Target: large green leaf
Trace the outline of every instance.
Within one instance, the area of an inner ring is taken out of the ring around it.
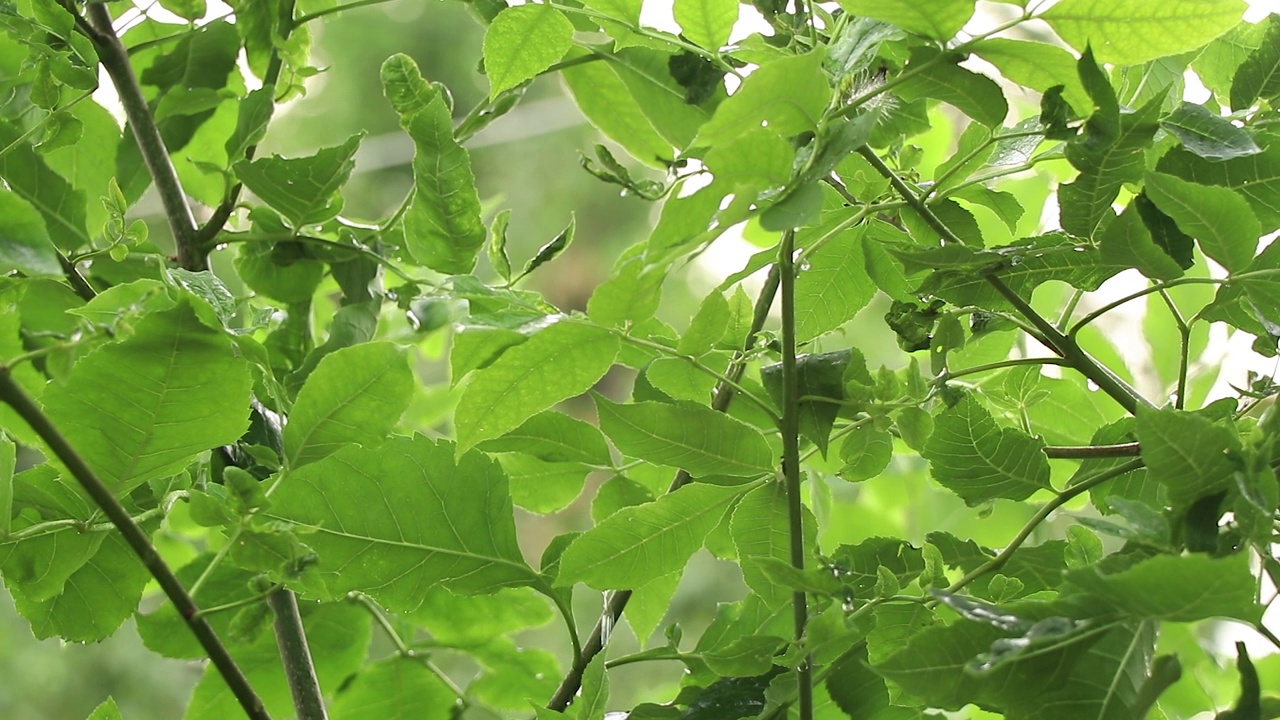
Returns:
[[[423,663],[415,658],[393,656],[367,666],[351,679],[343,682],[343,688],[334,701],[330,717],[334,720],[451,720],[457,699],[453,691]]]
[[[1064,85],[1064,97],[1078,113],[1086,115],[1091,106],[1089,98],[1081,83],[1076,70],[1076,59],[1063,48],[1045,43],[996,38],[989,38],[976,43],[973,48],[973,52],[997,67],[1005,77],[1021,85],[1043,92],[1056,85]]]
[[[913,75],[898,85],[896,92],[907,101],[923,98],[930,98],[949,103],[975,120],[990,127],[1000,127],[1008,112],[1008,103],[998,84],[986,76],[965,69],[956,64],[961,58],[939,58],[937,50],[924,46],[912,48],[911,58],[903,71],[914,71]]]
[[[579,109],[589,122],[607,137],[622,146],[635,159],[651,167],[665,168],[664,159],[669,160],[674,156],[672,144],[661,135],[647,117],[643,109],[620,77],[614,64],[606,62],[584,62],[562,70],[560,75]],[[579,57],[578,50],[570,57]]]
[[[92,236],[86,229],[86,200],[84,192],[74,188],[61,176],[52,170],[14,127],[5,122],[0,122],[0,146],[6,149],[0,156],[0,174],[10,190],[33,206],[43,218],[50,238],[58,248],[71,251],[87,246]]]
[[[936,416],[934,430],[922,454],[931,464],[933,477],[940,483],[960,496],[971,506],[996,498],[1023,500],[1039,490],[1049,487],[1049,464],[1042,451],[1043,443],[1015,429],[999,427],[989,413],[975,397],[967,394],[955,405]]]
[[[975,0],[941,0],[924,4],[910,0],[841,0],[841,6],[854,16],[865,16],[891,23],[909,31],[941,41],[949,40],[961,29],[974,13]]]
[[[1142,0],[1063,0],[1041,15],[1063,39],[1079,51],[1090,45],[1100,61],[1120,65],[1132,65],[1196,49],[1224,33],[1240,22],[1247,5],[1241,0],[1168,0],[1161,2]]]
[[[867,273],[863,248],[866,225],[862,225],[854,231],[847,231],[839,234],[805,257],[796,281],[795,304],[797,341],[806,341],[837,328],[847,322],[870,301],[876,289]]]
[[[0,571],[9,590],[31,602],[46,601],[62,593],[67,579],[85,565],[99,550],[105,537],[104,533],[82,533],[69,530],[62,532],[46,533],[0,545]],[[6,514],[13,530],[21,530],[41,522],[71,519],[89,523],[94,518],[97,510],[70,480],[62,478],[51,465],[40,465],[11,477],[8,483],[10,496]]]
[[[620,342],[616,335],[605,329],[562,318],[539,332],[527,341],[509,349],[491,365],[474,373],[459,402],[455,417],[459,449],[464,450],[484,440],[498,437],[518,427],[531,417],[563,400],[586,392],[610,369],[618,353]]]
[[[430,93],[412,61],[394,56],[384,64],[383,77],[384,91],[400,112],[400,123],[414,142],[414,197],[404,217],[405,243],[410,253],[418,262],[442,273],[465,274],[470,272],[486,237],[469,154],[453,139],[454,127],[448,104],[441,92]]]
[[[1182,276],[1183,270],[1180,264],[1155,242],[1150,231],[1143,220],[1136,200],[1117,218],[1108,223],[1098,236],[1098,243],[1103,261],[1120,265],[1131,265],[1149,278],[1157,280],[1169,280]]]
[[[337,192],[346,182],[354,166],[354,156],[363,136],[355,135],[339,146],[321,149],[309,157],[284,159],[280,155],[235,164],[235,172],[245,186],[291,222],[295,228],[332,219],[341,211],[343,203]]]
[[[737,0],[675,0],[673,4],[674,18],[681,28],[682,34],[694,43],[709,50],[715,51],[728,42],[730,33],[738,19],[739,7]]]
[[[341,599],[348,591],[364,591],[391,610],[411,612],[423,601],[425,589],[438,584],[463,594],[491,592],[502,587],[535,584],[539,575],[526,565],[517,544],[507,479],[498,464],[477,452],[464,453],[456,462],[453,443],[435,443],[420,437],[392,439],[377,449],[350,447],[285,476],[273,497],[269,515],[310,529],[305,542],[319,554],[319,573],[330,599]]]
[[[1119,572],[1106,574],[1094,567],[1069,572],[1066,577],[1067,582],[1089,594],[1092,601],[1116,608],[1137,618],[1178,622],[1188,622],[1215,617],[1228,617],[1250,622],[1259,621],[1263,609],[1256,600],[1256,580],[1250,570],[1248,553],[1240,553],[1224,558],[1214,558],[1202,552],[1186,555],[1158,555]]]
[[[1257,154],[1262,152],[1249,132],[1201,105],[1184,103],[1160,120],[1161,127],[1176,136],[1187,150],[1202,158],[1217,161]]]
[[[595,426],[564,414],[552,411],[545,411],[532,416],[518,427],[500,437],[484,441],[477,447],[487,452],[514,452],[527,454],[548,462],[574,462],[608,466],[610,462],[609,450],[601,433]]]
[[[1160,410],[1138,408],[1136,430],[1144,462],[1150,475],[1166,487],[1170,501],[1176,506],[1185,508],[1197,499],[1233,486],[1233,476],[1239,464],[1231,458],[1241,450],[1239,440],[1231,429],[1222,424],[1214,423],[1205,417],[1168,408]]]
[[[380,442],[395,425],[413,398],[414,377],[406,362],[405,353],[391,342],[361,343],[338,350],[323,357],[299,392],[283,434],[286,464],[293,469],[323,458],[347,444],[371,445]]]
[[[495,98],[504,91],[515,87],[531,79],[561,59],[572,46],[573,24],[558,10],[547,4],[529,3],[500,11],[487,29],[484,38],[485,69],[490,81],[490,98]]]
[[[1256,100],[1260,98],[1272,100],[1280,95],[1280,20],[1272,13],[1266,24],[1266,33],[1261,39],[1257,48],[1247,56],[1236,71],[1231,85],[1230,100],[1232,109],[1238,111],[1247,109]]]
[[[740,562],[744,581],[766,605],[774,609],[787,603],[794,597],[791,589],[774,583],[760,567],[759,558],[767,558],[790,563],[791,542],[788,505],[784,486],[780,483],[767,483],[746,494],[735,506],[730,523],[730,534]],[[803,507],[805,546],[811,547],[816,538],[816,522],[808,509]]]
[[[141,483],[179,471],[200,452],[236,441],[248,425],[251,381],[245,360],[234,356],[230,339],[202,324],[187,302],[171,310],[154,313],[138,322],[135,333],[123,341],[100,348],[79,361],[67,382],[50,385],[42,397],[45,410],[55,425],[110,488],[121,494]]]
[[[561,559],[557,586],[582,582],[598,589],[621,589],[638,586],[683,568],[691,555],[702,546],[705,538],[718,523],[732,502],[752,486],[720,486],[694,482],[650,503],[623,509],[576,538],[565,551]]]
[[[56,252],[47,231],[44,219],[30,204],[14,193],[0,188],[0,274],[16,270],[28,276],[60,275],[61,271]]]
[[[763,65],[749,76],[729,99],[721,103],[711,120],[700,129],[694,145],[713,147],[730,141],[741,133],[766,123],[771,131],[785,137],[816,128],[830,98],[831,92],[827,79],[822,70],[822,53],[812,52],[803,55],[783,58]]]
[[[686,404],[674,405],[656,402],[643,402],[625,405],[613,403],[600,396],[595,396],[601,428],[623,454],[659,464],[682,468],[694,476],[723,475],[751,477],[772,472],[774,468],[773,453],[762,434],[749,425],[706,407]]]
[[[1274,136],[1260,135],[1257,139],[1264,149],[1261,153],[1219,161],[1201,157],[1186,149],[1176,149],[1164,154],[1155,170],[1203,185],[1219,185],[1233,189],[1246,198],[1261,224],[1263,233],[1268,233],[1280,228],[1280,140]]]
[[[695,104],[688,102],[687,90],[677,82],[670,72],[671,54],[641,47],[629,47],[610,54],[599,51],[612,66],[655,129],[672,144],[681,149],[688,147],[702,125],[710,119],[715,108],[715,102],[724,97],[724,90],[717,90],[711,99]]]
[[[118,533],[112,533],[103,540],[96,553],[83,565],[68,577],[61,592],[47,599],[33,601],[20,593],[14,594],[14,604],[20,614],[30,622],[32,633],[38,640],[56,636],[71,642],[98,642],[112,635],[136,609],[150,575],[129,546]]]
[[[1262,232],[1259,224],[1247,202],[1240,194],[1228,188],[1202,185],[1161,173],[1148,173],[1145,178],[1146,193],[1161,211],[1173,218],[1181,230],[1197,239],[1205,254],[1217,261],[1230,272],[1240,272],[1250,263]]]

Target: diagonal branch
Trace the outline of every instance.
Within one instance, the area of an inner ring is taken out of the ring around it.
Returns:
[[[983,277],[1026,318],[1036,330],[1040,340],[1132,414],[1139,405],[1151,406],[1146,399],[1086,353],[1073,338],[1063,333],[999,278],[991,273]],[[963,245],[962,241],[937,216],[917,194],[869,147],[864,145],[857,150],[892,186],[895,190],[922,219],[948,243]]]
[[[143,159],[156,186],[174,239],[178,264],[182,268],[193,271],[207,270],[207,260],[196,243],[196,222],[155,120],[131,66],[127,52],[115,32],[106,4],[90,4],[87,9],[89,25],[87,30],[97,49],[101,61],[115,87]]]
[[[199,613],[199,608],[151,543],[146,533],[142,530],[108,488],[96,475],[40,409],[13,379],[8,367],[0,364],[0,400],[12,407],[41,438],[106,515],[161,587],[215,666],[249,718],[256,720],[270,720],[263,703],[214,631]]]

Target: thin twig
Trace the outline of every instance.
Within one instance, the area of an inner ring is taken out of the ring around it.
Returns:
[[[1129,457],[1136,457],[1141,454],[1140,445],[1136,442],[1115,444],[1083,446],[1047,446],[1041,449],[1047,457],[1053,459],[1083,459]]]
[[[295,595],[286,589],[281,588],[268,593],[267,602],[275,617],[274,628],[278,647],[295,708],[299,720],[326,720],[327,716],[318,680],[316,676]]]
[[[607,632],[619,621],[632,594],[631,590],[619,590],[609,594],[604,609],[583,646],[581,653],[563,679],[546,707],[552,711],[563,712],[569,705],[581,686],[583,672],[592,659],[603,650]],[[755,340],[767,319],[779,286],[779,271],[776,265],[770,270],[755,304],[751,327],[745,340],[741,355],[731,365],[726,374],[730,379],[740,380],[755,344]],[[735,394],[733,387],[723,383],[716,386],[711,405],[712,409],[723,413],[727,410]],[[674,477],[667,493],[674,492],[692,480],[685,470],[680,470]]]
[[[0,399],[14,409],[44,442],[120,532],[123,538],[154,578],[196,638],[248,716],[255,720],[270,720],[265,707],[213,629],[199,613],[199,609],[184,587],[161,557],[147,536],[109,489],[80,456],[44,413],[13,379],[8,367],[0,364]]]

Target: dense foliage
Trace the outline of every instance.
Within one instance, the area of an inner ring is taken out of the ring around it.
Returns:
[[[467,111],[413,59],[388,47],[380,85],[415,149],[412,190],[389,218],[347,218],[342,197],[362,135],[302,157],[258,156],[279,106],[306,94],[312,27],[380,1],[238,0],[220,17],[201,0],[158,0],[186,23],[165,23],[120,2],[2,0],[0,49],[0,575],[36,637],[99,642],[132,617],[147,648],[170,659],[209,659],[186,717],[417,718],[549,717],[717,720],[794,717],[899,720],[954,710],[1009,720],[1280,717],[1280,664],[1222,640],[1231,626],[1280,648],[1262,616],[1275,597],[1280,421],[1273,378],[1222,371],[1215,345],[1248,334],[1254,353],[1274,358],[1280,338],[1280,246],[1260,241],[1280,229],[1280,18],[1244,23],[1242,0],[1069,0],[1038,2],[674,0],[678,36],[641,23],[642,0],[473,1],[490,96]],[[532,80],[554,74],[609,144],[583,149],[582,169],[660,211],[649,238],[625,251],[582,311],[556,307],[521,282],[554,275],[576,232],[573,219],[523,264],[508,256],[509,211],[480,197],[466,141],[518,105]],[[740,569],[742,592],[693,638],[667,609],[690,559],[702,549]],[[744,237],[757,251],[692,308],[662,300],[726,234]],[[532,545],[524,534],[543,531],[590,486],[589,527]],[[658,663],[667,680],[651,689],[609,682],[639,664]],[[135,208],[152,187],[168,226],[149,228]],[[100,101],[100,76],[115,88],[125,126]],[[604,652],[625,626],[640,644],[633,653]],[[509,638],[560,616],[560,633]],[[1199,105],[1183,99],[1193,78],[1207,91]],[[734,33],[748,15],[761,30]],[[93,717],[120,717],[109,701]]]

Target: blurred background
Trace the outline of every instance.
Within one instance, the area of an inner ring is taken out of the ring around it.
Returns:
[[[280,109],[260,153],[296,156],[341,143],[357,132],[367,133],[345,194],[347,218],[376,221],[392,214],[411,185],[412,146],[383,96],[378,69],[387,56],[398,51],[413,57],[428,78],[445,84],[453,94],[456,117],[485,97],[488,85],[477,71],[483,30],[463,3],[400,0],[340,14],[310,26],[314,37],[312,64],[324,71],[308,80],[306,96]],[[656,213],[654,205],[598,181],[579,167],[579,153],[590,153],[600,137],[580,116],[555,77],[536,81],[518,108],[467,143],[488,219],[501,207],[512,208],[509,251],[517,268],[575,217],[578,231],[572,247],[527,283],[563,310],[581,310],[620,252],[645,237]],[[26,621],[16,616],[7,594],[0,594],[0,720],[81,719],[110,694],[127,720],[178,718],[200,670],[194,664],[165,660],[145,650],[130,623],[101,645],[77,646],[34,641]],[[928,531],[946,530],[989,546],[1002,546],[1031,515],[1030,507],[999,501],[981,518],[954,496],[932,489],[920,458],[903,455],[879,479],[856,486],[813,476],[814,502],[840,518],[821,539],[825,548],[887,534],[919,542]],[[1173,706],[1226,708],[1236,693],[1236,676],[1229,662],[1217,662],[1198,649],[1231,647],[1219,627],[1169,628],[1162,651],[1179,650],[1187,676],[1164,699]],[[740,599],[744,589],[736,569],[703,553],[696,556],[667,613],[680,618],[686,638],[695,639],[715,613],[716,603]],[[667,281],[663,303],[670,321],[683,328],[685,312],[724,277],[742,267],[753,250],[751,229],[719,241],[706,255]],[[582,496],[568,509],[547,518],[517,511],[527,556],[536,559],[553,535],[589,526],[589,503],[606,474],[590,477]],[[824,349],[843,347],[856,337],[871,366],[900,366],[905,359],[880,319],[887,308],[877,300]],[[622,709],[657,688],[675,689],[681,673],[676,664],[646,663],[621,667],[614,676],[612,706]],[[916,139],[925,155],[921,166],[936,164],[949,154],[960,129],[944,111],[936,112],[934,132]],[[1038,206],[1064,168],[1048,167],[1002,186]],[[445,382],[445,332],[422,344],[423,374]],[[550,624],[523,634],[517,641],[527,647],[563,648],[563,628]],[[450,408],[446,395],[425,393],[418,412],[428,427]],[[581,590],[576,599],[580,624],[587,625],[602,606],[600,595]],[[472,663],[443,656],[440,662],[464,684],[476,670]],[[625,625],[617,631],[615,655],[639,648],[639,642]],[[1160,370],[1148,347],[1132,362],[1141,381],[1143,361],[1158,383]],[[1258,659],[1260,675],[1280,678],[1280,655]],[[137,208],[138,214],[158,213],[158,204],[148,195]],[[1254,15],[1280,9],[1280,0],[1255,3]],[[1037,539],[1060,536],[1061,528],[1049,524],[1037,530]],[[373,657],[389,654],[392,649],[375,633]],[[164,17],[152,0],[139,0],[138,6],[155,17]],[[219,252],[214,265],[227,268],[235,250]],[[211,17],[230,12],[223,4],[210,2]],[[1040,230],[1041,218],[1028,218],[1027,235]],[[1020,117],[1031,112],[1035,98],[1023,98]],[[617,376],[618,396],[625,394],[630,378]],[[983,12],[1007,12],[1009,7],[982,3]],[[1003,356],[1007,346],[973,350]],[[548,697],[559,677],[545,678]],[[1037,295],[1038,304],[1061,300]],[[1209,394],[1216,376],[1203,389]]]

